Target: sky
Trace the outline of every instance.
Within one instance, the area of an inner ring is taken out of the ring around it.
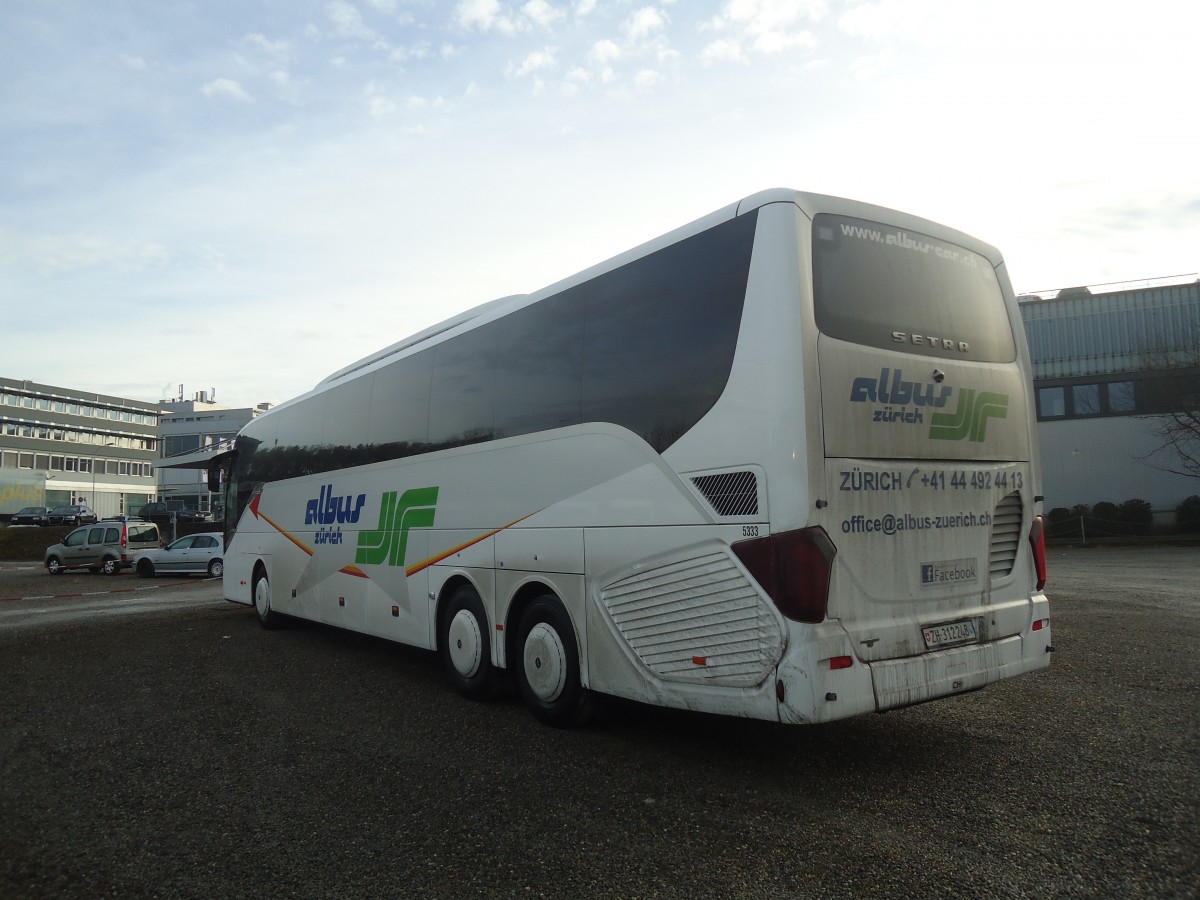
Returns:
[[[215,389],[217,403],[235,407],[288,400],[354,360],[485,300],[541,288],[759,190],[779,186],[852,198],[908,211],[965,231],[1001,248],[1017,293],[1193,273],[1200,271],[1200,124],[1196,116],[1200,6],[1192,0],[713,0],[516,0],[144,0],[2,0],[0,21],[0,376],[150,401]]]

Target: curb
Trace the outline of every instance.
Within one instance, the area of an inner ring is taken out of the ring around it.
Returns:
[[[22,597],[0,597],[0,602],[12,602],[28,600],[52,600],[78,598],[137,592],[202,584],[218,579],[201,578],[195,580],[162,584],[143,587],[119,588],[108,590],[44,595],[34,595]]]

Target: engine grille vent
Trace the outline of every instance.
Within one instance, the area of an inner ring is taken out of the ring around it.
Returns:
[[[1014,567],[1022,531],[1022,504],[1019,492],[1012,492],[1001,499],[994,510],[989,550],[989,573],[992,581],[1008,576]]]
[[[757,481],[754,471],[737,471],[692,477],[692,481],[719,516],[744,516],[757,515],[759,511]]]
[[[630,576],[601,588],[601,598],[618,630],[647,668],[665,680],[708,683],[745,687],[760,684],[778,660],[784,639],[775,615],[727,554],[714,552],[672,562]]]

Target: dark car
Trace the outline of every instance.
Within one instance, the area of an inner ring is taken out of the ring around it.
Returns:
[[[10,526],[44,526],[49,524],[49,516],[51,512],[50,508],[39,506],[24,507],[10,518]]]
[[[170,522],[173,514],[177,523],[202,522],[206,520],[205,515],[197,510],[190,510],[163,502],[156,502],[145,504],[137,514],[138,518],[160,524],[166,524]]]
[[[49,514],[48,525],[76,525],[97,523],[98,519],[97,515],[86,505],[71,505],[52,508]]]

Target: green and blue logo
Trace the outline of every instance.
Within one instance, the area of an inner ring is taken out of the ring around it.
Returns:
[[[379,565],[404,566],[409,531],[413,528],[433,527],[439,490],[436,486],[409,490],[400,495],[395,491],[383,493],[377,529],[359,532],[355,561],[359,565]]]
[[[929,414],[929,438],[934,440],[983,442],[986,438],[988,419],[1003,419],[1007,417],[1010,398],[1005,394],[964,389],[958,392],[956,410],[951,413],[934,411],[946,407],[954,392],[953,388],[938,381],[923,384],[904,379],[902,370],[884,367],[878,376],[854,377],[849,400],[854,403],[873,404],[872,422],[901,426],[924,425]]]
[[[991,392],[977,392],[973,389],[963,389],[959,395],[957,409],[952,413],[934,413],[931,418],[930,439],[956,441],[965,439],[977,443],[985,440],[988,420],[992,418],[1007,418],[1009,399],[1007,395]]]

